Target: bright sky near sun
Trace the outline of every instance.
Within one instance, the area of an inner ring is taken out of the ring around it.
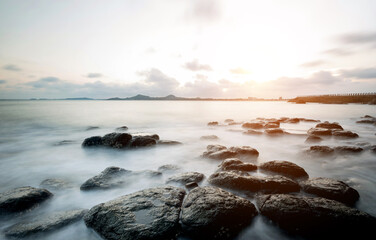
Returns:
[[[189,97],[293,97],[297,95],[350,92],[376,92],[376,0],[265,0],[261,1],[243,0],[111,0],[104,1],[84,0],[49,1],[45,0],[22,1],[18,0],[0,0],[0,98],[38,98],[91,97],[97,98],[124,97],[140,94],[159,96],[171,94]]]

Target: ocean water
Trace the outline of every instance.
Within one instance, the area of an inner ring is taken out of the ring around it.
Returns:
[[[243,135],[241,125],[209,127],[207,123],[211,121],[218,121],[222,123],[229,118],[239,121],[245,121],[260,117],[300,117],[339,122],[345,130],[350,130],[358,133],[360,137],[354,140],[344,140],[326,139],[320,144],[330,146],[347,145],[352,146],[376,144],[376,126],[355,123],[362,115],[376,115],[375,106],[351,104],[345,105],[304,104],[300,105],[283,102],[173,101],[0,101],[0,193],[16,187],[27,186],[38,187],[43,180],[49,178],[65,179],[75,187],[65,190],[53,191],[54,197],[28,213],[8,219],[0,218],[0,231],[18,221],[32,219],[37,216],[56,211],[80,208],[90,208],[99,203],[146,188],[165,185],[166,179],[172,175],[180,172],[193,171],[204,173],[206,178],[200,185],[208,185],[206,180],[217,168],[219,161],[205,159],[200,156],[209,144],[219,144],[227,146],[250,146],[255,148],[261,153],[256,163],[274,160],[286,160],[291,161],[303,167],[311,177],[330,177],[345,181],[360,192],[360,199],[355,207],[376,217],[376,155],[367,150],[355,155],[341,155],[330,157],[310,157],[303,152],[310,146],[305,141],[304,133],[317,123],[280,124],[282,128],[288,132],[302,134],[276,137]],[[85,138],[114,132],[116,128],[126,125],[129,133],[145,132],[158,134],[161,139],[181,141],[183,145],[171,146],[159,146],[143,149],[122,151],[109,149],[82,149],[81,144]],[[122,188],[102,191],[80,191],[79,186],[89,178],[98,174],[107,167],[114,166],[136,171],[141,170],[156,170],[163,164],[177,164],[181,169],[176,172],[165,173],[159,178],[136,178]],[[255,221],[239,235],[237,239],[291,239],[267,220],[258,216]],[[81,221],[50,234],[38,236],[38,239],[102,239]],[[202,135],[218,135],[219,141],[199,140]],[[69,144],[58,144],[62,141],[70,141]],[[0,239],[6,238],[0,232]],[[91,130],[88,127],[99,127]]]

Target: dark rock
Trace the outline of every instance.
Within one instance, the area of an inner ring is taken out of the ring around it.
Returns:
[[[100,136],[94,136],[92,137],[87,138],[83,141],[82,146],[83,147],[95,147],[103,145],[102,137]]]
[[[43,180],[40,184],[41,187],[44,188],[52,190],[59,190],[71,188],[74,186],[72,184],[62,179],[58,179],[52,178],[54,179],[47,179]]]
[[[133,133],[132,135],[134,138],[139,137],[146,137],[151,138],[157,141],[161,139],[160,138],[159,135],[155,134],[145,133]]]
[[[100,128],[96,126],[95,126],[90,126],[86,128],[86,131],[95,130]]]
[[[83,190],[105,189],[107,189],[121,186],[124,182],[123,176],[132,174],[131,173],[131,171],[123,169],[124,168],[114,167],[113,166],[107,168],[98,175],[91,178],[86,181],[81,185],[80,189]]]
[[[214,122],[210,122],[206,125],[211,126],[217,126],[220,124],[216,121],[212,121]]]
[[[370,150],[374,153],[376,153],[376,145],[372,145],[370,148]]]
[[[199,186],[198,185],[196,182],[191,182],[186,184],[185,183],[185,187],[189,190],[193,189]]]
[[[201,136],[200,139],[203,140],[217,140],[220,138],[218,136],[214,135],[208,135],[204,136]]]
[[[254,130],[253,129],[249,129],[251,130],[247,130],[246,132],[242,132],[245,134],[250,135],[259,135],[263,134],[263,132]]]
[[[323,139],[322,138],[318,136],[310,135],[310,137],[309,135],[305,141],[307,143],[314,143],[321,142]]]
[[[0,215],[8,213],[20,212],[31,208],[37,205],[53,196],[53,194],[46,189],[36,188],[27,186],[25,187],[21,187],[9,190],[0,194]]]
[[[206,151],[203,156],[209,158],[218,160],[222,160],[228,158],[236,157],[237,155],[237,153],[233,151],[227,150],[222,150],[215,152],[210,153],[205,155]]]
[[[320,122],[320,120],[311,119],[303,118],[299,118],[300,121],[307,122]]]
[[[330,155],[334,153],[334,149],[330,147],[326,146],[311,146],[309,150],[307,151],[310,153],[322,155]]]
[[[331,129],[332,130],[334,129],[343,130],[342,126],[341,126],[337,123],[336,122],[332,123],[330,123],[327,121],[325,121],[325,122],[317,124],[316,127],[317,128]]]
[[[297,183],[290,179],[282,176],[270,176],[266,177],[254,176],[247,176],[241,175],[231,171],[224,171],[220,172],[217,172],[211,175],[208,180],[211,184],[221,187],[237,190],[256,192],[273,193],[282,193],[297,192],[300,190],[300,186]]]
[[[135,137],[132,139],[130,147],[133,148],[145,147],[152,146],[157,144],[157,141],[153,138],[149,137],[145,137],[141,136],[139,137]]]
[[[77,221],[81,219],[88,210],[73,210],[62,212],[58,212],[51,215],[38,217],[38,218],[31,222],[19,223],[11,226],[4,231],[5,235],[9,237],[17,237],[17,238],[30,236],[32,234],[49,232],[65,226]]]
[[[356,123],[365,124],[372,124],[376,122],[376,120],[374,119],[366,119],[362,120],[356,121]]]
[[[310,129],[309,129],[307,133],[310,135],[315,136],[331,136],[332,134],[332,130],[323,128],[312,128]]]
[[[111,134],[106,134],[103,138],[102,136],[103,145],[109,147],[115,148],[119,148],[119,149],[128,147],[132,139],[132,135],[131,135],[127,133],[109,133]]]
[[[290,118],[286,120],[285,119],[285,123],[299,123],[300,121],[300,119],[298,118]]]
[[[342,131],[333,131],[332,134],[334,137],[341,138],[358,138],[359,136],[358,134],[350,131],[344,131],[340,130]]]
[[[232,146],[234,147],[230,147],[229,150],[235,152],[237,157],[257,157],[259,156],[259,152],[255,149],[249,146]]]
[[[240,230],[250,224],[253,219],[257,214],[257,211],[255,207],[250,201],[218,188],[212,187],[198,187],[190,191],[182,207],[181,220],[183,224],[183,228],[187,233],[195,238],[202,239],[206,237],[209,239],[227,239],[232,238],[238,234]]]
[[[264,123],[260,122],[247,122],[241,125],[243,126],[241,127],[245,128],[260,129],[264,127]]]
[[[265,133],[269,135],[280,135],[286,133],[280,128],[271,128],[269,129],[265,129]]]
[[[359,147],[349,146],[336,146],[338,147],[334,147],[334,150],[339,153],[345,153],[343,154],[350,153],[359,153],[363,151],[363,148]]]
[[[259,168],[265,171],[273,172],[276,173],[295,179],[308,179],[308,176],[309,177],[307,173],[303,168],[299,166],[294,163],[287,161],[279,161],[275,160],[277,161],[272,161],[266,162],[260,165]]]
[[[279,122],[275,123],[269,123],[271,122],[268,123],[263,127],[267,129],[272,128],[279,128],[280,126]]]
[[[174,239],[178,233],[179,229],[179,216],[185,192],[183,189],[172,187],[163,187],[159,188],[153,188],[140,191],[120,197],[108,202],[97,205],[90,209],[84,218],[85,222],[87,226],[94,229],[99,235],[108,240],[143,240],[166,239]]]
[[[200,182],[205,178],[204,174],[196,172],[186,172],[170,177],[167,181],[167,183],[174,182],[185,184],[193,182],[199,183]]]
[[[163,165],[158,168],[158,171],[162,172],[171,171],[176,171],[180,169],[180,167],[176,165],[168,164],[164,165]]]
[[[361,118],[368,118],[375,119],[375,117],[368,115],[366,115]]]
[[[334,179],[326,178],[314,178],[303,182],[301,182],[301,186],[304,191],[308,193],[317,195],[317,196],[338,201],[349,205],[353,205],[359,198],[359,193],[353,188],[352,188],[345,183]]]
[[[230,159],[225,159],[220,165],[220,170],[225,171],[229,171],[233,170],[238,171],[253,171],[257,170],[257,166],[255,164],[249,163],[245,163],[240,160],[237,158],[228,158]]]
[[[159,145],[166,145],[170,146],[175,145],[181,145],[182,143],[178,141],[168,140],[160,140],[156,143]]]
[[[322,198],[301,197],[284,194],[275,194],[273,195],[266,195],[258,197],[257,202],[261,214],[269,218],[283,229],[293,234],[303,235],[308,238],[315,239],[338,239],[345,237],[344,239],[366,239],[373,235],[366,234],[373,234],[376,224],[375,218],[367,214],[356,209],[351,208],[339,202]]]
[[[128,127],[126,126],[122,126],[115,129],[119,131],[124,131],[128,130]]]

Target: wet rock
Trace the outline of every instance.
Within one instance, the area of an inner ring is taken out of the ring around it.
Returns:
[[[285,119],[285,123],[299,123],[300,121],[300,119],[298,118],[290,118],[286,120]]]
[[[342,126],[341,126],[337,123],[336,122],[330,123],[327,121],[325,121],[325,122],[317,124],[316,127],[317,128],[331,129],[332,130],[334,129],[343,130]]]
[[[274,160],[276,161],[272,161],[266,162],[260,165],[259,168],[265,171],[273,172],[290,178],[297,179],[308,179],[308,176],[309,177],[307,173],[303,168],[299,166],[294,163],[288,161],[284,161]]]
[[[252,135],[259,135],[263,134],[263,132],[254,130],[252,129],[250,129],[245,132],[243,132],[243,134]]]
[[[318,136],[310,135],[310,137],[309,135],[305,141],[307,143],[314,143],[321,142],[323,139],[322,138]]]
[[[52,190],[59,190],[71,188],[74,186],[71,183],[66,181],[62,179],[50,178],[52,179],[47,179],[43,180],[40,184],[40,187]]]
[[[240,160],[241,159],[235,158],[227,158],[229,159],[225,159],[219,166],[220,167],[220,171],[233,171],[231,170],[240,171],[253,171],[257,170],[257,166],[255,164],[249,163],[245,163]]]
[[[131,135],[135,138],[140,137],[146,137],[151,138],[157,141],[161,139],[160,138],[159,135],[155,134],[145,133],[134,133]]]
[[[365,213],[353,208],[348,207],[340,202],[323,198],[300,197],[286,194],[276,194],[274,195],[266,195],[258,197],[257,202],[261,214],[269,218],[283,229],[293,234],[303,235],[308,238],[315,239],[338,239],[342,237],[345,239],[358,239],[367,238],[372,235],[376,226],[376,222],[375,218]]]
[[[334,153],[334,149],[330,147],[326,146],[311,146],[308,151],[309,153],[313,154],[326,155],[330,155]]]
[[[104,136],[102,138],[103,145],[108,147],[117,148],[119,149],[128,147],[132,139],[132,135],[131,135],[127,133],[109,133],[111,134],[107,134]]]
[[[238,234],[240,230],[250,224],[254,217],[258,214],[256,208],[250,201],[218,188],[214,187],[197,187],[190,191],[182,207],[181,220],[183,224],[183,229],[194,238],[204,239],[202,238],[215,239],[227,239],[232,238]]]
[[[332,134],[334,137],[339,138],[358,138],[359,136],[358,134],[350,131],[344,131],[340,130],[342,131],[333,131]]]
[[[178,183],[185,184],[183,185],[193,182],[198,183],[202,181],[204,178],[205,177],[204,174],[196,172],[186,172],[184,173],[178,174],[169,178],[166,183],[176,182]]]
[[[82,184],[80,188],[82,190],[107,189],[122,186],[120,185],[124,184],[124,179],[122,178],[126,175],[130,175],[131,171],[121,168],[112,166],[107,168],[98,175],[95,176],[89,179]]]
[[[84,218],[85,222],[87,226],[94,229],[99,235],[108,240],[143,240],[166,239],[174,239],[178,233],[179,229],[179,216],[185,192],[183,189],[172,187],[162,187],[160,188],[150,188],[117,198],[111,201],[97,205],[90,209]]]
[[[360,147],[348,146],[336,146],[338,147],[334,147],[334,150],[339,153],[345,153],[343,154],[350,153],[359,153],[363,151],[364,149]]]
[[[214,122],[210,122],[206,125],[211,126],[217,126],[220,124],[216,121],[212,121]]]
[[[362,120],[356,121],[356,123],[363,124],[374,124],[376,121],[376,119],[364,119]]]
[[[95,130],[100,128],[97,126],[90,126],[86,128],[86,131]]]
[[[237,155],[237,153],[236,152],[225,149],[226,150],[222,150],[206,154],[207,152],[206,153],[205,151],[203,156],[209,158],[217,160],[222,160],[228,158],[236,157]]]
[[[217,172],[211,175],[208,180],[213,185],[230,189],[238,190],[255,192],[274,193],[284,193],[297,192],[300,190],[300,186],[294,181],[288,178],[281,176],[270,176],[266,177],[256,176],[249,176],[241,175],[231,171],[224,171],[220,172]]]
[[[103,144],[102,137],[100,136],[95,136],[87,138],[83,141],[82,146],[83,147],[93,147],[102,146]]]
[[[267,135],[281,135],[285,133],[281,128],[269,128],[271,129],[266,129],[265,132]]]
[[[18,238],[23,237],[27,237],[33,234],[49,232],[58,229],[75,222],[81,219],[88,210],[74,210],[59,212],[46,216],[42,216],[38,218],[31,222],[27,222],[15,224],[8,228],[4,230],[5,235],[9,237],[16,237]]]
[[[264,127],[264,123],[260,122],[247,122],[241,125],[243,126],[241,127],[245,128],[260,129]]]
[[[167,165],[163,165],[158,168],[158,171],[163,172],[172,171],[176,171],[180,169],[180,167],[176,165],[170,164],[165,164]]]
[[[334,179],[319,177],[321,178],[316,178],[310,179],[306,181],[301,182],[301,186],[304,191],[308,193],[317,195],[317,196],[338,201],[344,203],[348,205],[353,205],[359,198],[359,193],[353,188],[352,188],[345,183]]]
[[[376,153],[376,145],[372,145],[370,148],[371,152]]]
[[[368,115],[366,115],[361,118],[368,118],[375,119],[375,117]]]
[[[128,127],[126,126],[122,126],[115,129],[118,131],[124,131],[128,130]]]
[[[130,147],[132,148],[147,147],[152,146],[157,144],[157,140],[154,139],[154,138],[146,136],[141,136],[137,137],[134,137],[131,142]]]
[[[309,129],[307,133],[312,136],[331,136],[332,134],[332,130],[323,128],[313,128]]]
[[[300,121],[307,122],[320,122],[320,120],[311,119],[303,118],[299,118]]]
[[[198,185],[196,182],[191,182],[186,184],[185,183],[185,187],[189,190],[193,189],[199,186]]]
[[[201,136],[200,139],[203,140],[219,140],[219,137],[215,135],[207,135],[205,136]]]
[[[170,146],[175,145],[181,145],[182,143],[178,141],[168,140],[160,140],[156,143],[159,145],[166,145]]]
[[[237,157],[257,157],[259,156],[259,152],[255,149],[249,146],[232,146],[234,147],[230,147],[229,150],[235,152]]]
[[[53,196],[53,194],[46,189],[30,187],[29,185],[25,187],[21,187],[9,190],[0,194],[0,215],[8,213],[20,212],[31,208],[39,204]]]
[[[271,122],[268,123],[263,127],[267,129],[272,128],[279,128],[280,126],[279,122],[275,123],[269,123]]]

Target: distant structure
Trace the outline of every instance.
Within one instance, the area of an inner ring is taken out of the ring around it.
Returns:
[[[303,96],[299,96],[293,99],[290,99],[289,102],[294,102],[298,104],[303,104],[309,102],[317,103],[336,104],[358,103],[363,104],[376,104],[376,92],[372,92],[370,93],[359,93],[337,94],[317,95]]]

